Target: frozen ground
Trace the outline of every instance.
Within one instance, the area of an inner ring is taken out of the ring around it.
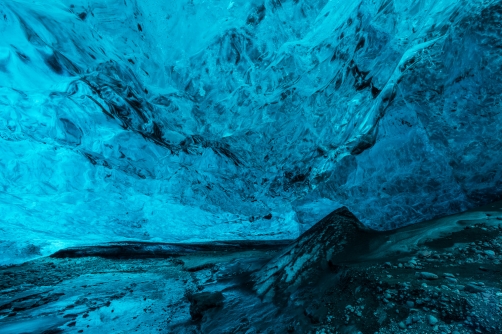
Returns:
[[[334,211],[300,238],[288,245],[269,243],[240,243],[184,245],[177,248],[163,244],[119,244],[73,248],[19,265],[0,268],[0,333],[5,334],[34,333],[229,333],[355,333],[372,334],[409,333],[413,334],[434,333],[500,333],[502,329],[502,289],[501,272],[502,248],[502,201],[493,205],[469,212],[384,233],[364,231],[348,211]]]

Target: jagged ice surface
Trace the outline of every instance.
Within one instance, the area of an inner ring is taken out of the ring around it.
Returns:
[[[189,0],[171,1],[94,0],[56,1],[0,0],[0,246],[5,264],[79,244],[129,239],[151,241],[200,241],[228,239],[293,239],[332,210],[345,205],[364,223],[376,229],[389,229],[466,209],[500,198],[502,192],[501,173],[501,35],[502,1],[425,0],[325,1],[292,0],[246,1]]]

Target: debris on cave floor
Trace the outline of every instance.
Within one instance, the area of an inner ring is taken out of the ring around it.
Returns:
[[[424,247],[391,261],[375,263],[367,267],[366,264],[348,264],[340,269],[336,282],[331,288],[328,283],[316,293],[323,302],[324,309],[318,332],[335,333],[348,333],[350,328],[356,328],[363,333],[502,333],[502,275],[501,271],[502,237],[502,229],[498,227],[485,228],[483,224],[479,224],[450,237],[452,241],[468,232],[472,236],[484,234],[479,232],[489,232],[480,240],[456,245],[450,248]]]
[[[352,334],[429,333],[502,333],[502,204],[496,203],[492,206],[388,232],[375,232],[364,229],[353,215],[344,208],[333,212],[297,240],[286,246],[282,243],[261,246],[248,243],[243,247],[209,246],[154,258],[138,252],[123,258],[117,255],[127,253],[118,246],[101,254],[104,248],[91,248],[62,252],[58,256],[42,258],[19,265],[0,268],[0,333],[6,333],[191,333],[348,333]]]
[[[374,258],[351,254],[354,248],[348,244],[331,264],[331,274],[326,274],[314,284],[305,288],[298,300],[306,301],[305,314],[316,327],[315,333],[455,333],[502,333],[502,223],[500,213],[480,213],[466,221],[461,214],[448,222],[452,228],[431,233],[438,223],[425,224],[369,237],[361,235],[357,247],[376,250],[380,253]],[[304,272],[302,277],[309,277]]]

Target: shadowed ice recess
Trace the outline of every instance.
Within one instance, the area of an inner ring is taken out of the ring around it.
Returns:
[[[502,24],[502,1],[488,0],[268,0],[264,1],[152,0],[0,0],[0,264],[20,262],[70,246],[117,241],[192,242],[251,239],[256,240],[293,239],[336,208],[346,206],[361,222],[374,229],[387,230],[476,207],[501,198],[502,124],[501,106]]]

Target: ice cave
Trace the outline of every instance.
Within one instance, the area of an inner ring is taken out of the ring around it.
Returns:
[[[82,333],[279,334],[502,333],[502,0],[0,0],[0,333]]]

